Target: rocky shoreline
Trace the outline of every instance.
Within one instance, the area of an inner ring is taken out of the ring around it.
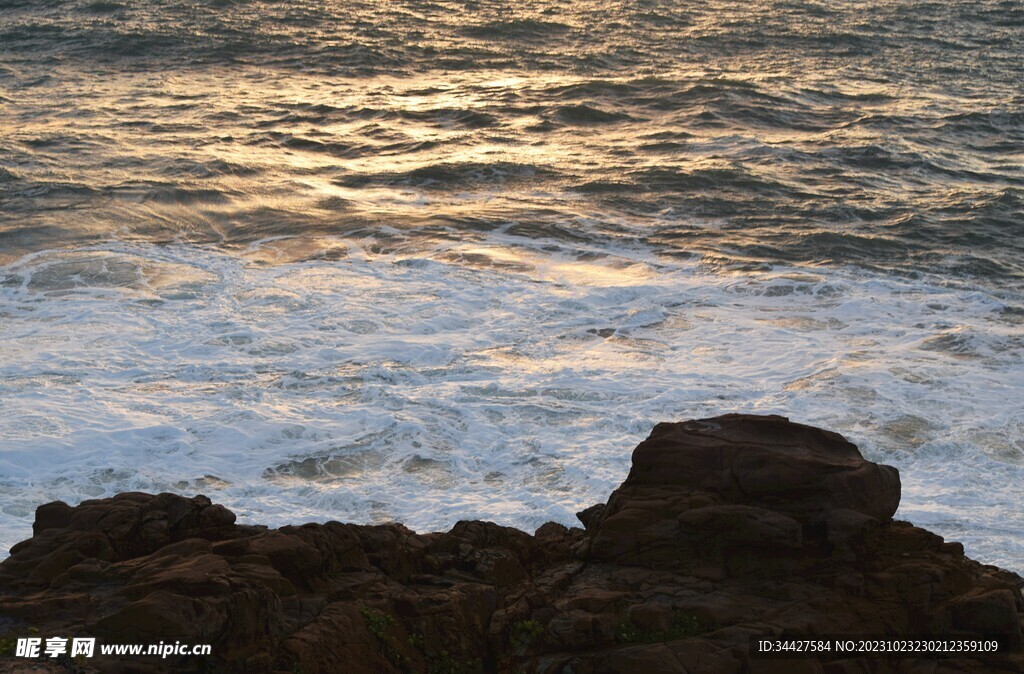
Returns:
[[[206,498],[128,493],[71,507],[58,501],[38,508],[32,538],[15,545],[0,567],[0,672],[313,672],[468,674],[473,672],[620,673],[697,673],[1024,672],[1022,577],[966,558],[962,546],[905,522],[892,521],[901,494],[897,470],[864,460],[855,446],[838,435],[773,416],[728,415],[705,420],[661,424],[635,449],[630,475],[605,503],[579,513],[584,529],[547,523],[533,535],[482,521],[460,522],[447,533],[416,534],[399,524],[368,526],[335,523],[268,528],[235,524],[234,514]],[[826,653],[817,657],[765,658],[750,654],[751,637],[815,635],[921,635],[999,639],[1000,652],[983,656],[887,657]],[[162,643],[212,644],[211,656],[59,657],[30,660],[13,656],[13,641],[28,636],[96,637],[99,644]]]

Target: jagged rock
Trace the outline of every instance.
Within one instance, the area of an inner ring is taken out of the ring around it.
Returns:
[[[200,496],[125,494],[72,507],[59,502],[39,506],[32,538],[16,545],[0,567],[0,638],[92,635],[101,643],[212,643],[211,657],[100,656],[80,661],[0,657],[0,671],[157,672],[541,672],[548,674],[623,672],[703,673],[1024,672],[1021,631],[1024,603],[1020,576],[966,559],[961,546],[892,518],[900,496],[896,469],[865,461],[854,446],[838,435],[775,417],[731,416],[660,426],[634,451],[632,472],[607,502],[579,513],[586,531],[549,523],[532,535],[486,522],[460,522],[450,532],[419,535],[400,525],[360,526],[335,522],[269,529],[234,524],[234,514]],[[773,660],[753,658],[748,649],[752,636],[818,634],[960,635],[999,638],[1007,649],[995,656],[892,660],[843,656]]]

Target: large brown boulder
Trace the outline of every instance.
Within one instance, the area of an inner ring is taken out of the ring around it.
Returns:
[[[896,468],[869,462],[863,458],[857,447],[837,433],[791,422],[786,417],[730,414],[710,419],[658,424],[647,439],[634,450],[631,470],[620,490],[669,485],[676,489],[706,494],[723,502],[755,506],[783,513],[803,523],[822,522],[832,510],[848,509],[882,520],[888,520],[896,512],[900,498],[900,482]]]
[[[188,672],[503,673],[586,674],[643,672],[681,674],[1024,672],[1021,632],[1024,578],[965,558],[961,546],[891,517],[900,498],[897,471],[865,461],[855,447],[837,435],[775,417],[730,416],[659,426],[634,454],[632,472],[608,502],[580,513],[587,531],[549,522],[533,535],[487,522],[461,522],[447,533],[417,534],[400,525],[309,524],[271,529],[234,524],[234,515],[200,496],[130,494],[78,504],[49,503],[38,508],[33,538],[16,545],[0,567],[0,672]],[[827,635],[923,635],[999,639],[1002,649],[997,654],[894,659],[835,653],[784,659],[762,659],[750,653],[751,638]],[[10,652],[15,639],[27,637],[95,637],[99,644],[211,644],[211,656],[96,656],[92,658],[16,658]]]
[[[722,556],[734,551],[801,547],[804,534],[819,534],[843,539],[860,530],[890,520],[899,505],[900,483],[897,469],[866,461],[855,446],[836,433],[790,422],[785,417],[730,414],[710,419],[658,424],[649,437],[634,450],[631,472],[600,512],[580,513],[591,536],[594,557],[648,565],[675,566],[693,561],[693,557]]]

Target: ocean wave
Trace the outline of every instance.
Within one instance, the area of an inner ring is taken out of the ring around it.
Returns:
[[[384,186],[402,185],[427,189],[443,190],[459,187],[504,185],[510,183],[535,180],[549,180],[560,175],[557,171],[543,166],[504,162],[485,163],[473,162],[455,162],[428,165],[402,172],[387,172],[372,174],[352,174],[337,180],[336,184],[351,188],[377,185]]]
[[[402,110],[397,113],[402,119],[420,122],[426,122],[439,127],[448,128],[453,127],[471,129],[481,129],[494,126],[499,123],[498,118],[491,114],[479,111],[466,109],[441,108],[426,110]]]
[[[587,105],[581,104],[569,106],[561,106],[554,111],[552,117],[563,123],[584,125],[617,123],[634,119],[629,115],[624,113],[607,111]]]
[[[345,240],[346,258],[259,265],[233,254],[191,246],[120,245],[31,255],[1,270],[0,303],[15,355],[0,365],[6,493],[0,516],[12,541],[29,529],[33,504],[57,498],[73,501],[129,490],[188,491],[200,485],[250,519],[279,524],[310,517],[374,522],[398,519],[419,530],[442,529],[470,515],[528,528],[552,519],[564,522],[623,477],[630,450],[656,419],[701,416],[712,410],[783,411],[795,418],[825,422],[856,440],[868,456],[899,465],[907,486],[901,507],[912,513],[951,502],[942,495],[993,470],[1021,474],[1020,425],[1003,403],[1020,395],[1016,373],[1024,364],[1024,344],[1018,335],[1020,307],[972,285],[950,286],[939,277],[904,278],[856,269],[784,267],[744,275],[709,272],[703,261],[656,256],[649,251],[499,235],[475,245],[452,240],[416,255],[371,256],[356,240]],[[957,513],[975,529],[967,544],[978,557],[1012,567],[1005,545],[1023,526],[1016,490],[997,495],[1010,507],[998,530],[987,529],[986,499],[957,499]],[[482,257],[515,265],[480,265]]]
[[[563,23],[531,19],[513,19],[509,20],[494,21],[476,25],[463,26],[459,29],[460,33],[469,37],[483,39],[516,40],[546,39],[555,36],[559,36],[571,30],[570,26]]]
[[[0,320],[10,356],[0,363],[0,435],[3,442],[0,523],[23,528],[38,502],[132,489],[217,489],[220,500],[267,523],[319,516],[440,527],[459,517],[485,517],[526,527],[550,518],[571,523],[573,511],[620,481],[630,450],[652,421],[739,409],[786,412],[851,434],[872,453],[904,463],[908,514],[927,519],[937,498],[996,475],[1019,480],[1020,424],[1005,401],[1019,398],[1024,240],[1019,9],[1001,0],[974,3],[704,2],[532,4],[506,7],[421,0],[389,6],[344,2],[7,0],[0,25],[0,167]],[[990,528],[980,499],[957,511],[989,561],[1010,559],[1011,535]],[[989,494],[1019,528],[1017,489]]]
[[[712,190],[719,192],[737,191],[755,194],[783,194],[795,197],[800,196],[799,190],[775,180],[754,173],[742,167],[721,167],[690,170],[672,167],[653,167],[624,173],[625,181],[593,181],[579,185],[575,189],[588,193],[604,193],[644,191],[688,194],[695,191]]]

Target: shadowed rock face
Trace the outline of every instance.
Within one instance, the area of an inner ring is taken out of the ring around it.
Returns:
[[[899,505],[900,485],[898,471],[894,468],[865,461],[856,446],[838,434],[790,422],[785,417],[773,416],[726,415],[718,418],[657,425],[648,438],[635,449],[632,468],[621,489],[668,485],[676,489],[687,488],[723,501],[761,507],[784,513],[806,524],[823,522],[834,509],[848,509],[882,520],[890,519]]]
[[[33,538],[16,545],[0,567],[0,637],[93,636],[101,643],[211,643],[212,657],[95,657],[81,662],[0,658],[0,671],[161,672],[535,672],[573,674],[608,672],[722,673],[819,672],[1024,672],[1021,632],[1024,578],[965,558],[960,545],[891,518],[900,500],[898,471],[863,460],[856,447],[836,434],[772,417],[729,415],[712,419],[659,425],[634,453],[632,471],[607,502],[579,513],[586,530],[549,523],[532,535],[486,522],[460,522],[450,532],[418,535],[399,525],[310,524],[273,530],[234,524],[234,514],[202,497],[128,493],[71,507],[58,501],[38,508]],[[752,635],[967,635],[1002,639],[1005,652],[982,659],[862,659],[836,654],[820,659],[760,660],[747,652]]]
[[[838,434],[794,423],[777,416],[726,415],[718,418],[657,425],[649,437],[634,450],[632,468],[625,482],[612,494],[607,506],[584,517],[593,533],[592,558],[674,568],[712,556],[720,561],[749,549],[801,549],[804,533],[823,532],[834,541],[889,520],[897,510],[901,491],[897,469],[865,461],[856,447]]]

